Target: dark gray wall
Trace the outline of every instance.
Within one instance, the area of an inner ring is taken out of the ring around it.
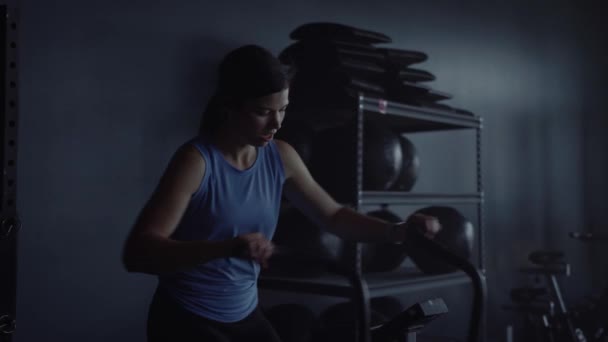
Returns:
[[[608,213],[608,202],[605,197],[608,192],[608,180],[605,176],[608,172],[608,153],[606,153],[606,132],[608,132],[608,116],[605,109],[604,97],[598,90],[603,88],[608,74],[608,43],[598,37],[600,32],[605,32],[606,28],[601,11],[597,11],[592,5],[584,7],[587,20],[585,27],[585,34],[582,40],[588,52],[587,62],[590,67],[586,68],[585,103],[583,107],[584,113],[584,126],[585,187],[585,228],[590,231],[604,235],[608,234],[608,226],[606,222],[606,213]],[[591,247],[593,262],[593,286],[597,291],[606,285],[608,278],[608,260],[605,243],[587,243],[582,245]]]
[[[605,179],[598,188],[592,180],[607,173],[597,173],[595,153],[601,153],[602,170],[606,170],[605,138],[601,137],[607,122],[601,114],[595,63],[603,63],[605,48],[595,46],[600,40],[599,16],[593,16],[595,6],[577,7],[570,1],[453,2],[375,1],[223,1],[212,4],[200,1],[21,1],[20,76],[19,208],[23,222],[19,245],[18,341],[141,341],[144,337],[146,309],[156,280],[151,276],[126,274],[119,261],[122,244],[135,216],[149,195],[174,149],[195,132],[202,107],[212,88],[215,62],[229,49],[245,43],[258,43],[278,52],[289,43],[288,33],[299,24],[314,21],[334,21],[382,32],[394,38],[393,47],[426,51],[431,58],[420,67],[438,76],[432,87],[455,95],[449,103],[484,116],[483,151],[486,192],[487,260],[490,293],[489,334],[497,338],[512,318],[500,310],[509,289],[524,281],[516,272],[530,250],[541,247],[565,248],[578,278],[568,286],[568,295],[579,297],[591,286],[590,267],[591,254],[567,240],[566,231],[581,228],[583,221],[600,229],[601,216],[590,214],[604,205]]]

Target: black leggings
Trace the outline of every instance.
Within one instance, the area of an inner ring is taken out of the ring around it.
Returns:
[[[150,305],[147,326],[147,334],[148,342],[250,342],[281,342],[276,332],[258,307],[243,320],[231,323],[223,323],[201,317],[180,307],[161,289],[157,289]]]

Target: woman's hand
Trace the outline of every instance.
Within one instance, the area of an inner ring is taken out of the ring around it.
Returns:
[[[235,246],[233,250],[233,255],[237,257],[252,259],[259,263],[264,268],[268,268],[268,261],[274,251],[274,244],[269,240],[265,238],[260,232],[256,233],[250,233],[241,235],[234,238]]]

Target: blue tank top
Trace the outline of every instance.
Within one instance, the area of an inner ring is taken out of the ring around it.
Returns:
[[[217,241],[231,238],[247,233],[260,232],[268,239],[272,239],[277,223],[283,185],[285,177],[282,163],[276,143],[272,141],[264,147],[258,147],[256,160],[251,167],[245,170],[240,170],[228,163],[216,147],[200,137],[187,142],[197,148],[206,162],[205,174],[198,189],[191,199],[189,205],[172,238],[176,240],[204,240]],[[192,269],[159,276],[159,285],[183,308],[203,317],[222,322],[233,322],[243,319],[255,309],[258,303],[257,279],[260,271],[260,265],[252,260],[230,257],[211,260]]]

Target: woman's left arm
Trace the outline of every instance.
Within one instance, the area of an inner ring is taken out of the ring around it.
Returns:
[[[406,237],[406,228],[413,224],[423,229],[428,236],[432,236],[440,229],[438,221],[432,217],[421,215],[412,215],[405,222],[397,224],[362,214],[338,203],[315,181],[298,154],[288,143],[280,140],[275,140],[283,162],[286,178],[283,191],[287,199],[310,219],[323,228],[345,239],[360,241],[377,242],[404,241]]]

